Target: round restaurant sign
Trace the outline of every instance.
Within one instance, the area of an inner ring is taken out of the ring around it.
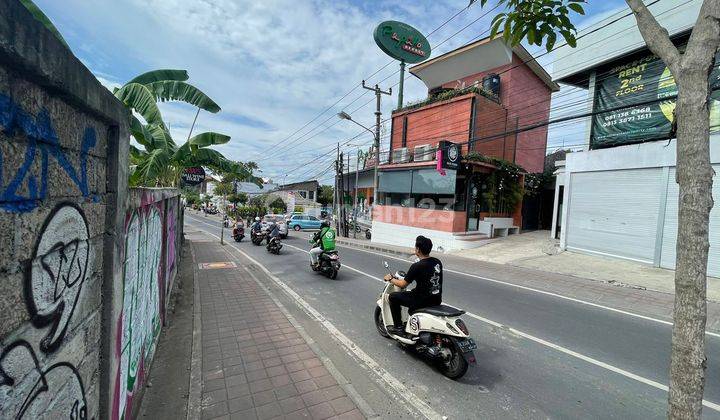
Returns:
[[[428,41],[418,30],[404,23],[396,21],[384,21],[378,25],[374,32],[374,39],[377,45],[387,54],[395,59],[409,63],[418,63],[423,61],[430,57],[431,49]]]
[[[205,170],[201,167],[192,167],[190,168],[186,168],[183,172],[181,176],[182,180],[184,184],[193,186],[201,184],[205,179]]]

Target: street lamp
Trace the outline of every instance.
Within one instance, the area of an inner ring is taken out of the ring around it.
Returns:
[[[379,129],[375,131],[363,125],[352,119],[351,115],[343,111],[341,111],[336,115],[341,119],[349,120],[359,126],[366,130],[372,134],[374,138],[375,157],[374,172],[374,179],[373,184],[374,188],[373,193],[373,206],[375,206],[377,202],[378,182],[379,151]],[[372,210],[370,214],[372,220]],[[360,169],[357,167],[356,171]],[[375,127],[379,128],[379,125]]]

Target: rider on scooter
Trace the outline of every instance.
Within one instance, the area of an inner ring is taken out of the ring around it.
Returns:
[[[389,302],[394,325],[386,327],[389,333],[396,335],[404,335],[401,314],[402,306],[406,306],[410,312],[425,307],[441,305],[442,299],[442,285],[443,279],[442,264],[440,260],[430,256],[433,241],[423,236],[417,236],[415,246],[415,255],[420,259],[410,266],[404,279],[395,278],[390,274],[385,275],[384,280],[391,282],[396,286],[404,289],[415,280],[416,284],[414,289],[410,291],[394,292],[389,295]]]
[[[327,220],[323,220],[321,224],[321,229],[313,235],[311,242],[313,243],[313,247],[309,252],[312,265],[316,267],[318,264],[318,258],[323,252],[335,250],[335,239],[336,235],[334,229],[331,228],[329,223]]]
[[[271,222],[268,227],[268,235],[266,240],[268,245],[272,239],[275,238],[279,238],[280,236],[280,232],[278,224],[274,222]]]

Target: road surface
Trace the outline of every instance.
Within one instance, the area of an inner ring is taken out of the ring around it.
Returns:
[[[225,231],[231,253],[248,256],[275,276],[276,280],[266,286],[283,299],[317,325],[307,329],[312,337],[326,347],[326,353],[351,382],[358,382],[357,389],[379,415],[392,412],[387,406],[401,404],[414,416],[461,418],[601,418],[635,419],[665,418],[671,326],[662,323],[548,295],[480,279],[473,273],[465,274],[444,272],[443,302],[465,309],[468,313],[463,317],[478,345],[477,362],[460,381],[447,380],[427,363],[376,333],[372,315],[382,284],[380,279],[386,272],[381,262],[386,259],[393,268],[406,270],[410,262],[399,257],[339,246],[343,267],[335,281],[311,271],[308,265],[308,232],[291,232],[280,255],[269,255],[263,246],[254,246],[246,239],[240,243],[234,243]],[[706,336],[708,361],[705,395],[704,418],[720,420],[720,365],[716,358],[720,353],[720,336],[711,333]],[[211,240],[219,240],[220,225],[216,220],[185,212],[186,230],[201,231]],[[383,369],[373,369],[375,362]]]

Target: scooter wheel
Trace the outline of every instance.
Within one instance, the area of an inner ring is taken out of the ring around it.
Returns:
[[[438,367],[442,374],[450,379],[458,379],[464,375],[468,369],[468,363],[465,359],[460,349],[451,338],[447,343],[452,356],[446,361],[442,361],[438,362]]]
[[[374,318],[377,330],[381,336],[385,337],[386,338],[390,338],[390,336],[387,331],[383,321],[381,308],[378,306],[376,306],[374,314]]]
[[[333,280],[337,278],[338,272],[338,270],[334,269],[330,272],[328,277]]]

